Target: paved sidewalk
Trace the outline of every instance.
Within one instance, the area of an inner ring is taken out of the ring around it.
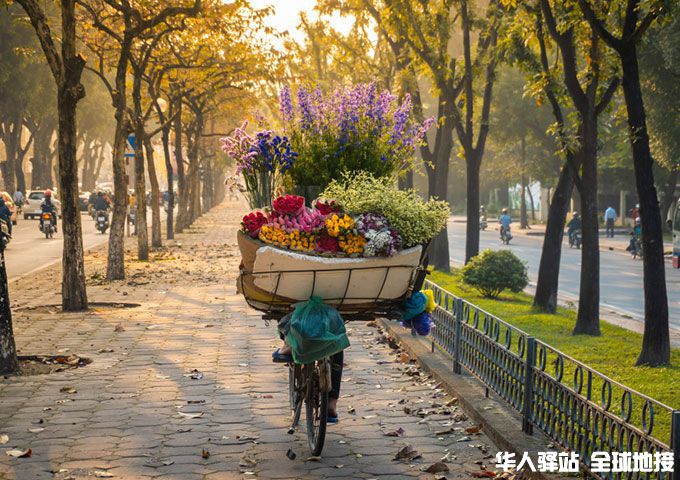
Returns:
[[[273,325],[267,326],[254,311],[248,309],[234,287],[239,257],[234,240],[243,206],[226,203],[201,218],[193,229],[153,256],[151,262],[129,262],[127,281],[109,284],[102,281],[107,253],[100,249],[87,257],[90,301],[140,304],[134,308],[95,307],[89,313],[62,314],[47,305],[59,302],[58,267],[50,267],[39,275],[10,284],[19,354],[76,354],[94,360],[85,368],[47,375],[0,379],[0,435],[7,434],[10,440],[0,447],[0,479],[120,478],[124,479],[357,478],[436,478],[421,471],[446,456],[449,478],[468,478],[484,464],[492,468],[496,449],[484,434],[466,432],[473,424],[433,381],[399,356],[370,324],[350,324],[351,347],[344,358],[347,364],[339,408],[342,422],[329,428],[323,458],[310,462],[304,429],[292,436],[286,434],[288,421],[287,372],[270,361],[270,353],[278,343]],[[394,461],[395,454],[405,445],[412,445],[423,457],[412,461]],[[33,449],[30,458],[13,458],[4,454],[11,448]],[[291,448],[298,456],[290,461],[285,454]],[[403,436],[385,436],[402,428]]]

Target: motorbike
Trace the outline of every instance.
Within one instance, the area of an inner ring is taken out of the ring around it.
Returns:
[[[510,227],[506,228],[502,226],[501,227],[501,237],[500,237],[503,244],[508,245],[513,237],[510,231]]]
[[[133,231],[132,235],[136,235],[136,207],[132,206],[134,207],[130,209],[130,211],[128,215],[128,222],[130,226],[130,227]]]
[[[109,224],[108,213],[102,210],[98,210],[95,215],[96,226],[97,230],[104,234],[108,228]]]
[[[48,238],[53,238],[55,231],[55,227],[52,221],[52,214],[46,212],[41,214],[39,227],[41,232],[45,234],[45,238],[50,239]]]
[[[10,243],[11,239],[12,238],[10,233],[9,232],[9,227],[7,223],[3,220],[0,219],[0,233],[2,244],[2,248],[5,248]]]
[[[485,215],[481,215],[479,221],[479,227],[480,231],[483,231],[487,229],[488,225],[487,219]]]
[[[640,237],[632,235],[630,241],[629,245],[626,249],[631,255],[633,259],[643,258],[643,252],[642,243]]]
[[[581,248],[582,238],[582,233],[580,229],[576,230],[574,230],[569,236],[569,244],[570,248],[577,247],[575,248],[579,249]]]

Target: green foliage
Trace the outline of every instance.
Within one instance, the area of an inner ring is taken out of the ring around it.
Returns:
[[[341,181],[333,181],[323,192],[322,197],[337,200],[348,214],[353,215],[369,212],[382,214],[387,218],[392,226],[398,230],[404,241],[406,248],[427,242],[439,233],[444,227],[450,213],[450,208],[447,202],[432,199],[425,201],[419,196],[415,190],[398,190],[390,179],[377,179],[365,171],[353,174],[345,174]]]
[[[471,259],[469,263],[462,269],[462,278],[465,283],[475,288],[487,298],[497,298],[503,291],[507,289],[513,292],[520,292],[528,285],[527,267],[511,250],[494,251],[487,249]]]

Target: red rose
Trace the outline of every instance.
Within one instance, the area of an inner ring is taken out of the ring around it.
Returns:
[[[338,251],[339,249],[338,239],[325,235],[318,237],[316,246],[318,251],[323,252],[329,252],[333,253]]]
[[[245,232],[246,232],[253,238],[257,238],[260,230],[263,225],[267,223],[268,219],[261,211],[255,211],[257,212],[252,212],[243,217],[242,222],[242,226]]]
[[[321,214],[326,216],[332,213],[336,213],[340,211],[340,207],[335,200],[326,201],[318,200],[315,205],[315,207]]]
[[[290,215],[294,216],[298,215],[304,206],[305,201],[304,197],[293,195],[284,195],[286,196],[281,196],[275,199],[272,205],[275,212],[284,215]]]

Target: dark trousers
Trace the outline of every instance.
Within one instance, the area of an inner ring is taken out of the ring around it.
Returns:
[[[340,351],[331,357],[331,382],[332,388],[330,393],[329,391],[329,398],[335,399],[339,399],[343,368],[344,358],[344,351]]]
[[[614,236],[614,220],[612,219],[607,219],[606,222],[606,236],[609,237],[613,238]]]

